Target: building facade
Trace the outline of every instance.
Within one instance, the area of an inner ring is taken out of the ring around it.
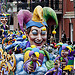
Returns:
[[[75,36],[75,32],[74,34],[75,28],[75,10],[74,12],[75,4],[74,2],[75,0],[63,0],[63,30],[65,31],[66,35],[66,37],[70,39],[71,42],[75,41],[75,37],[74,39]]]

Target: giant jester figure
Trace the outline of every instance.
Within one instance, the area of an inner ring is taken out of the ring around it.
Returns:
[[[33,15],[32,14],[30,11],[26,10],[21,10],[19,11],[17,17],[18,15],[18,19],[21,30],[23,31],[23,22],[26,26],[26,30],[27,28],[26,35],[28,39],[28,41],[26,40],[25,39],[23,43],[23,41],[18,43],[17,41],[11,45],[6,47],[7,51],[8,50],[13,46],[15,46],[19,44],[20,47],[23,48],[25,49],[23,49],[25,53],[15,54],[14,54],[16,61],[15,60],[12,62],[16,63],[13,65],[14,69],[12,69],[12,72],[14,72],[13,74],[18,75],[27,75],[25,74],[30,75],[28,74],[35,75],[44,75],[48,69],[52,68],[53,66],[53,64],[51,60],[50,59],[48,52],[46,50],[42,49],[42,47],[45,43],[47,39],[47,30],[48,26],[46,22],[49,18],[53,18],[54,19],[56,23],[56,27],[55,29],[57,28],[58,22],[56,14],[54,10],[48,7],[46,7],[42,8],[41,6],[37,6],[34,10]],[[11,71],[11,67],[9,67],[10,69]],[[11,72],[7,72],[10,73],[11,73]]]

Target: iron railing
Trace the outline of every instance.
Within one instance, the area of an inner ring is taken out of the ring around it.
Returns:
[[[59,12],[62,12],[63,14],[63,0],[50,0],[50,4],[49,2],[51,9],[52,7],[55,11]]]
[[[31,2],[31,0],[30,1],[30,3],[25,2],[19,3],[17,1],[17,8],[19,12],[20,8],[25,9],[27,9],[31,11],[32,13],[34,9],[37,5],[41,5],[43,7],[47,6],[48,8],[48,6],[52,8],[56,11],[58,12],[62,12],[63,14],[63,0],[52,0],[48,1],[50,0],[45,0],[41,2],[35,1],[36,2]]]
[[[17,7],[18,11],[22,8],[23,9],[27,9],[31,11],[32,13],[34,9],[37,5],[41,5],[43,7],[47,6],[47,1],[39,2],[31,2],[30,0],[30,3],[23,2],[21,3],[17,3]]]

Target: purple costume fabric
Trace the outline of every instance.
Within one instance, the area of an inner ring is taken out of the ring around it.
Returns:
[[[54,68],[52,68],[52,70],[51,68],[46,75],[57,75],[55,74],[60,75],[62,75],[62,69],[58,68],[58,72],[53,72],[53,74],[49,74],[51,73],[49,71],[52,71],[56,69]]]
[[[68,58],[68,60],[74,60],[74,56],[70,56],[66,58]]]
[[[30,47],[30,44],[29,40],[26,44],[26,48],[29,47]]]
[[[71,54],[69,49],[69,54],[67,55],[72,56],[75,54],[75,50],[73,51],[71,51]]]
[[[68,59],[66,58],[62,58],[65,59],[66,63],[67,66],[68,63]],[[57,57],[56,58],[54,61],[54,62],[60,58],[61,56]]]

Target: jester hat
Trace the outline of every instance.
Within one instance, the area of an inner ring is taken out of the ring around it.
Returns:
[[[58,24],[58,22],[57,17],[55,12],[52,8],[48,7],[46,7],[42,8],[42,7],[38,5],[39,6],[36,6],[33,12],[33,16],[32,13],[28,10],[22,10],[22,9],[19,11],[17,15],[20,27],[23,32],[23,23],[26,25],[26,29],[30,27],[35,26],[40,28],[40,27],[44,26],[48,27],[46,21],[47,23],[47,20],[51,17],[55,20],[56,24],[56,28],[55,29],[57,28]]]
[[[2,17],[6,17],[10,16],[10,14],[0,13],[0,19]]]
[[[62,44],[62,45],[59,50],[59,54],[61,57],[61,51],[64,50],[70,50],[71,52],[71,46],[70,48],[68,44]]]
[[[10,16],[10,14],[0,13],[0,18],[3,17],[4,18]]]

